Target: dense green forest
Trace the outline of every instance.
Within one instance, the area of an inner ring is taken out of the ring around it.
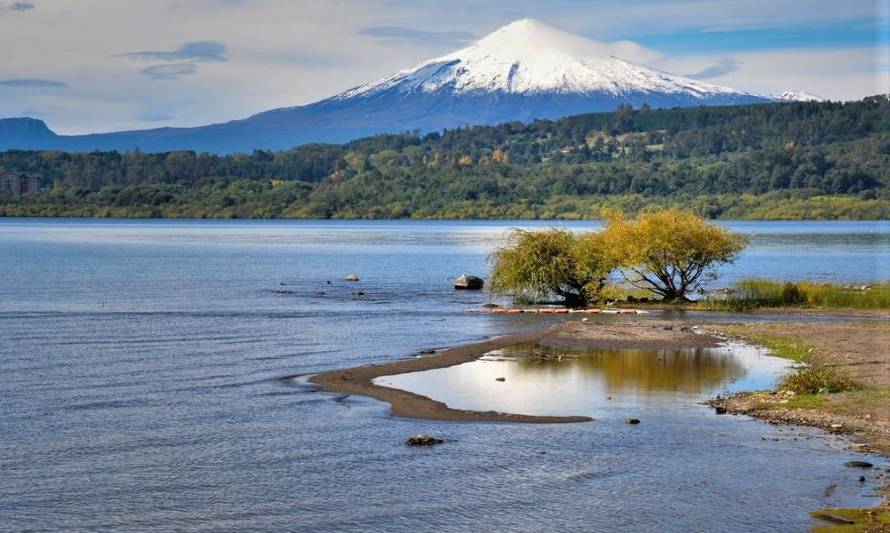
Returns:
[[[615,112],[580,115],[559,120],[472,127],[422,135],[416,132],[371,137],[340,145],[306,145],[286,151],[220,156],[182,152],[160,154],[103,152],[83,153],[11,151],[0,153],[0,171],[40,173],[48,185],[44,192],[19,196],[0,192],[0,216],[86,216],[262,218],[596,218],[604,207],[618,207],[631,214],[651,206],[691,208],[710,218],[805,219],[890,219],[890,97],[883,95],[848,103],[793,103],[663,110],[621,108]]]

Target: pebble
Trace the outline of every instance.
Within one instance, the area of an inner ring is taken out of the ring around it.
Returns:
[[[624,421],[628,424],[634,425],[642,423],[641,422],[639,419],[635,418],[629,418]]]

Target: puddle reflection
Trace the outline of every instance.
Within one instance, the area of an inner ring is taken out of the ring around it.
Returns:
[[[571,414],[597,416],[610,409],[637,406],[667,406],[700,402],[704,398],[725,390],[751,390],[768,388],[789,365],[788,361],[769,356],[757,348],[736,344],[718,348],[649,351],[645,350],[584,350],[559,348],[529,342],[489,353],[475,361],[447,368],[377,378],[376,383],[424,395],[459,409],[488,410],[545,415]]]

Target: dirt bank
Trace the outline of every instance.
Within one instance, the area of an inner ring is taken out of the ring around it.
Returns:
[[[541,416],[453,409],[441,402],[410,392],[374,384],[373,380],[379,377],[448,367],[472,361],[491,351],[515,344],[529,342],[583,349],[678,349],[716,346],[719,339],[680,322],[644,321],[628,318],[607,323],[572,321],[545,330],[504,337],[450,349],[429,356],[401,360],[384,364],[363,366],[325,372],[312,377],[309,381],[319,385],[326,391],[367,396],[390,403],[394,416],[438,420],[487,421],[533,423],[569,423],[591,421],[587,416]]]
[[[830,432],[850,434],[865,447],[890,454],[890,322],[855,322],[796,323],[792,322],[724,325],[710,326],[714,330],[758,344],[779,347],[790,355],[799,354],[804,358],[816,357],[825,364],[847,374],[863,386],[861,390],[815,395],[796,395],[787,391],[768,391],[746,392],[708,402],[713,406],[733,414],[745,414],[776,423],[789,423],[820,427]]]

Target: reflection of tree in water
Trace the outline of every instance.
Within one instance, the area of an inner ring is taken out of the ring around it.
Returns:
[[[589,375],[603,379],[608,389],[635,389],[641,391],[675,391],[689,393],[697,393],[713,389],[746,374],[746,369],[730,352],[713,349],[695,349],[654,351],[634,350],[583,350],[555,348],[530,343],[517,345],[504,349],[501,354],[517,358],[517,371],[530,378],[559,375],[580,370]],[[564,356],[561,361],[557,359],[560,355]]]

